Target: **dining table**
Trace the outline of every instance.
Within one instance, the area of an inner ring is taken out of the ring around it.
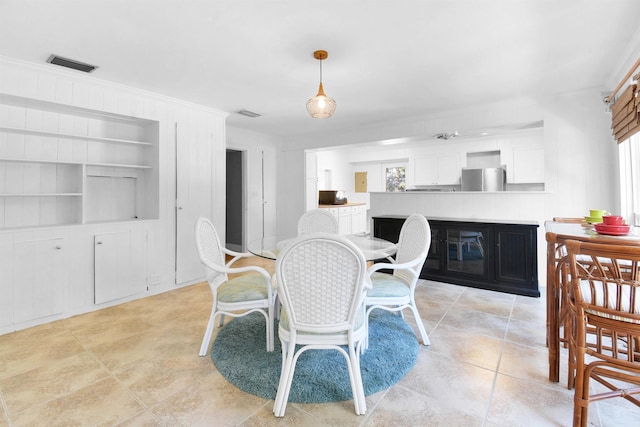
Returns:
[[[396,244],[390,241],[380,238],[374,237],[369,234],[344,234],[343,236],[355,244],[363,253],[367,261],[373,261],[393,256],[397,250]],[[248,251],[254,255],[264,258],[275,260],[282,249],[297,236],[271,236],[257,239],[250,241],[247,247]]]
[[[640,227],[631,225],[628,234],[610,235],[598,233],[593,225],[586,222],[545,221],[547,248],[547,314],[546,318],[547,342],[549,357],[549,380],[553,382],[559,382],[560,352],[561,341],[565,343],[567,334],[572,332],[566,330],[571,323],[568,317],[572,315],[568,307],[568,290],[570,286],[569,259],[566,250],[566,242],[570,240],[615,245],[621,245],[640,246]],[[561,337],[561,330],[565,328],[563,337]]]

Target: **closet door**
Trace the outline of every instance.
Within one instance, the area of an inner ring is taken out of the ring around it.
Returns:
[[[196,251],[194,230],[197,219],[202,216],[212,220],[221,239],[224,243],[225,179],[224,122],[203,112],[191,111],[178,118],[176,134],[176,284],[192,283],[198,280],[204,280],[204,273]]]

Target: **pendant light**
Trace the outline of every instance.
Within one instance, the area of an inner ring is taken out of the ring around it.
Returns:
[[[328,57],[328,53],[323,50],[318,50],[313,53],[314,58],[320,61],[320,82],[317,95],[307,101],[306,106],[309,113],[313,118],[328,118],[332,116],[336,108],[336,103],[333,99],[326,96],[323,89],[322,78],[322,61]]]

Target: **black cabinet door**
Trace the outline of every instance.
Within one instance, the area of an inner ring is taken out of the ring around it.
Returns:
[[[501,226],[495,229],[495,280],[509,287],[518,289],[525,294],[535,296],[540,296],[537,287],[537,269],[534,261],[537,257],[535,251],[537,250],[535,230],[530,228]]]

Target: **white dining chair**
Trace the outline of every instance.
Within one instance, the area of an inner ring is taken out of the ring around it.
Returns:
[[[241,253],[230,250],[221,245],[217,231],[209,219],[201,217],[197,220],[195,230],[197,251],[205,272],[212,294],[213,299],[211,312],[199,353],[200,357],[206,355],[215,326],[215,320],[219,315],[219,328],[223,325],[225,315],[236,317],[244,316],[254,312],[259,312],[264,316],[266,324],[266,351],[274,351],[274,307],[275,291],[272,290],[271,277],[266,270],[258,266],[233,267],[234,262],[252,255],[248,253]],[[242,274],[229,280],[228,274]],[[234,257],[226,263],[226,254]]]
[[[317,232],[333,233],[337,235],[339,228],[338,222],[335,216],[326,209],[319,208],[317,209],[313,209],[305,212],[299,219],[297,227],[298,235]]]
[[[361,346],[366,337],[364,297],[370,284],[366,269],[366,261],[362,252],[355,244],[342,236],[323,233],[313,233],[300,236],[285,247],[276,262],[276,275],[279,286],[279,294],[283,307],[278,330],[282,348],[282,369],[273,410],[275,416],[280,417],[284,416],[297,360],[304,351],[336,350],[342,354],[347,362],[356,414],[360,415],[366,413],[366,403],[360,369]]]
[[[419,214],[411,214],[403,224],[400,234],[395,259],[389,257],[387,262],[374,263],[368,270],[372,284],[372,289],[368,291],[365,302],[367,307],[366,318],[367,324],[369,315],[373,309],[381,309],[402,313],[402,309],[409,308],[412,312],[422,340],[424,345],[431,345],[415,302],[415,290],[419,276],[428,253],[431,242],[431,230],[428,222],[424,216]],[[392,273],[379,272],[383,269],[393,269]]]

